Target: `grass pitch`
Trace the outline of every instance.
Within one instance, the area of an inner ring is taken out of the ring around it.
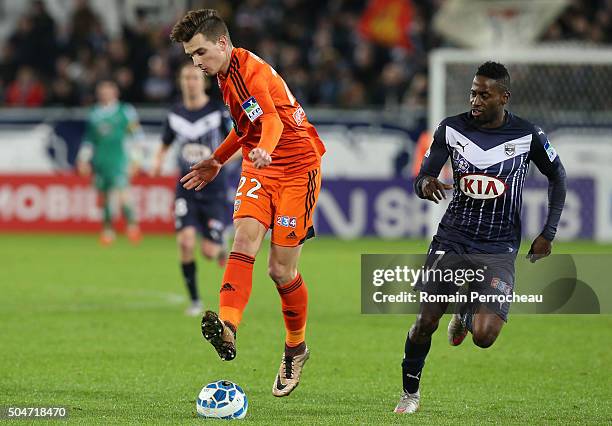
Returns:
[[[70,423],[142,423],[197,424],[208,421],[195,416],[195,397],[204,383],[223,378],[237,382],[245,389],[250,402],[246,422],[274,424],[394,424],[571,423],[600,424],[612,422],[612,350],[612,316],[535,316],[513,315],[494,346],[483,351],[467,340],[461,347],[449,347],[443,326],[436,334],[423,376],[421,410],[413,416],[401,417],[391,413],[401,390],[400,364],[405,336],[414,316],[368,316],[360,314],[360,253],[421,253],[427,250],[427,242],[317,239],[306,244],[300,268],[310,291],[308,342],[312,352],[299,388],[288,398],[276,399],[270,391],[282,354],[284,331],[278,295],[266,274],[266,248],[256,261],[253,293],[238,335],[238,359],[227,363],[221,362],[210,345],[201,338],[198,319],[183,316],[186,301],[173,237],[149,236],[135,249],[122,239],[110,248],[99,247],[94,236],[58,236],[2,235],[0,239],[0,327],[1,333],[0,372],[0,406],[68,406]],[[217,308],[221,271],[214,263],[197,262],[201,293],[208,307]],[[612,252],[612,247],[584,243],[556,244],[554,252]]]

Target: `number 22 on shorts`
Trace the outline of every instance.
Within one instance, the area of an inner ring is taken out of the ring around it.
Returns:
[[[262,187],[261,183],[255,178],[250,178],[250,182],[253,186],[246,192],[246,196],[251,198],[258,199],[258,195],[254,193]],[[236,198],[242,196],[242,188],[245,184],[247,180],[246,176],[241,176],[239,184],[237,190],[236,194]]]

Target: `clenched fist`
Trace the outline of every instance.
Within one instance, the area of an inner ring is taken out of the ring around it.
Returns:
[[[249,159],[253,162],[254,167],[258,169],[266,167],[271,164],[272,160],[271,156],[264,149],[260,148],[253,148],[248,155]]]

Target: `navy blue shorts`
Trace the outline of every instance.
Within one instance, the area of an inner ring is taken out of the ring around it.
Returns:
[[[175,228],[177,232],[187,227],[193,226],[202,237],[218,244],[223,244],[223,236],[226,224],[228,209],[227,204],[224,199],[201,200],[190,197],[185,197],[178,193],[175,202]]]
[[[434,295],[444,295],[465,294],[474,309],[480,304],[484,304],[489,309],[494,312],[506,322],[511,303],[505,299],[512,296],[515,278],[514,264],[517,255],[516,251],[498,254],[476,252],[474,248],[452,241],[442,241],[439,237],[435,236],[430,244],[424,270],[429,271],[414,287],[419,290]],[[455,310],[457,313],[459,306],[455,305]]]

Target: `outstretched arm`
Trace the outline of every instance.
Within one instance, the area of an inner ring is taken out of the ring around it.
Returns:
[[[216,177],[223,165],[241,146],[236,132],[232,129],[224,141],[215,151],[210,158],[201,161],[191,167],[191,171],[181,178],[180,182],[183,183],[183,187],[189,190],[194,188],[197,192],[202,189],[211,181]]]
[[[227,136],[221,145],[216,149],[212,155],[218,161],[222,164],[225,164],[229,158],[233,156],[241,147],[238,136],[235,130],[236,129],[232,129]],[[197,169],[198,163],[191,168],[193,169]]]

